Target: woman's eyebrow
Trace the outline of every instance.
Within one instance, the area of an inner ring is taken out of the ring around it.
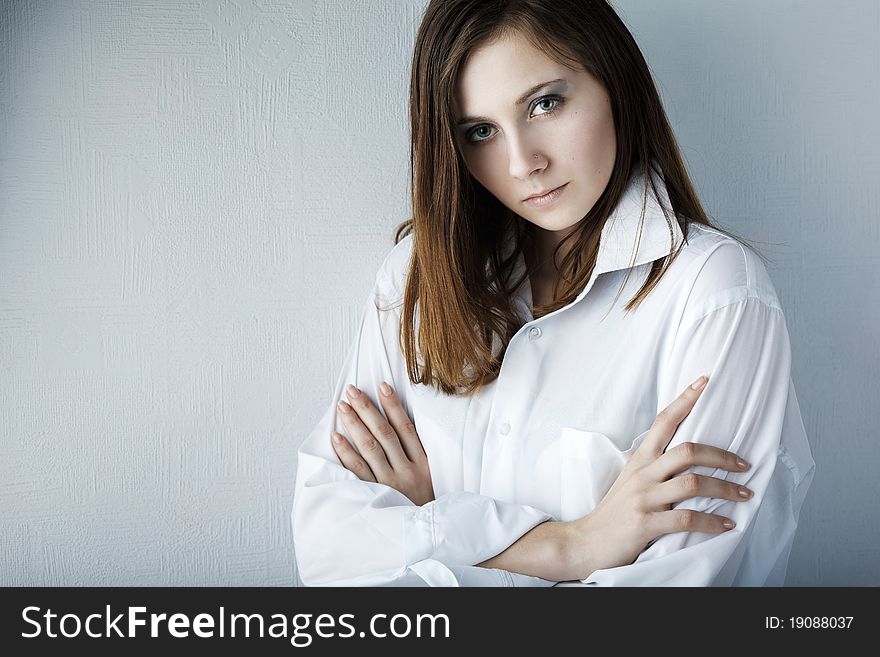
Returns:
[[[567,88],[567,80],[564,78],[559,78],[537,84],[525,91],[517,100],[515,104],[517,106],[521,105],[527,101],[529,97],[536,93],[544,87],[557,82],[561,82],[565,83],[563,89]],[[490,118],[482,116],[467,116],[457,120],[457,125],[461,126],[466,124],[482,122],[491,122]]]

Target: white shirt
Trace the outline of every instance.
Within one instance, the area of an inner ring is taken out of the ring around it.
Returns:
[[[710,377],[706,388],[667,449],[686,441],[709,443],[742,456],[753,465],[745,474],[699,466],[688,470],[744,484],[755,492],[750,501],[738,502],[703,497],[691,498],[673,506],[732,517],[737,527],[722,534],[679,532],[660,536],[630,565],[594,571],[587,579],[558,585],[671,586],[782,586],[802,503],[815,470],[790,374],[790,341],[780,304],[768,274],[756,254],[713,229],[692,223],[687,243],[653,291],[627,316],[621,311],[646,279],[652,262],[670,253],[683,239],[677,221],[671,230],[649,185],[644,228],[633,260],[643,198],[642,179],[637,173],[602,232],[596,267],[589,282],[572,303],[535,321],[528,277],[516,292],[525,323],[509,343],[498,378],[471,398],[448,396],[426,386],[410,384],[398,338],[400,303],[381,311],[401,300],[412,246],[411,234],[392,248],[380,267],[327,410],[299,448],[292,521],[298,573],[304,585],[550,586],[558,583],[501,570],[473,566],[503,551],[534,526],[548,519],[568,521],[588,514],[603,497],[660,412],[701,374]],[[362,481],[341,465],[330,443],[331,429],[350,437],[335,408],[349,382],[357,386],[380,408],[378,386],[383,379],[393,385],[417,430],[428,457],[436,499],[420,507],[387,485]],[[662,180],[654,177],[664,207],[671,208]],[[617,295],[628,268],[632,269],[626,287]],[[521,255],[515,277],[525,268]]]

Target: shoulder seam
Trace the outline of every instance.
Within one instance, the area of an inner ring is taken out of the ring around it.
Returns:
[[[696,317],[680,327],[679,332],[688,330],[714,312],[748,300],[753,299],[782,315],[783,311],[776,299],[762,293],[758,290],[749,286],[738,286],[740,287],[726,289],[714,294],[705,300],[700,306]]]
[[[755,276],[750,261],[749,255],[741,242],[714,229],[713,227],[700,224],[693,224],[701,230],[708,232],[723,238],[723,240],[711,246],[704,254],[706,258],[710,257],[716,250],[726,244],[735,244],[739,249],[742,255],[746,279],[746,287],[753,287],[755,284]]]
[[[740,241],[733,238],[715,229],[714,227],[696,223],[692,223],[690,227],[695,227],[700,230],[719,236],[724,240],[714,245],[712,249],[708,252],[708,256],[716,249],[726,243],[732,243],[738,246],[743,255],[746,272],[747,285],[752,285],[753,281],[753,273],[749,265],[749,258],[748,254]]]
[[[744,263],[746,271],[746,285],[751,288],[752,284],[753,278],[749,262],[749,258],[748,255],[740,242],[736,240],[734,240],[739,247],[743,255]]]

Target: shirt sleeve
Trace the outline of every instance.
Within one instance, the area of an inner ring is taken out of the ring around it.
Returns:
[[[658,380],[658,413],[702,374],[710,378],[694,408],[679,426],[666,451],[685,441],[711,444],[743,456],[752,466],[744,474],[694,465],[687,471],[745,484],[755,495],[744,503],[704,497],[690,498],[674,505],[673,509],[689,509],[733,518],[737,526],[724,533],[682,532],[660,535],[631,565],[597,570],[581,583],[604,586],[723,586],[765,583],[773,569],[783,571],[797,522],[797,512],[810,479],[787,470],[780,457],[785,432],[802,432],[789,438],[794,445],[807,446],[799,413],[793,418],[796,400],[789,399],[791,355],[787,328],[775,295],[746,285],[715,294],[686,311]],[[738,576],[745,555],[749,555],[749,577]]]
[[[379,310],[386,298],[381,270],[364,306],[359,329],[346,357],[328,408],[298,449],[297,470],[292,513],[294,548],[300,581],[306,586],[428,586],[552,586],[554,582],[496,569],[473,566],[501,552],[536,525],[551,518],[549,514],[532,507],[508,503],[463,490],[446,494],[419,507],[398,491],[383,484],[362,481],[342,466],[329,441],[332,429],[348,435],[335,410],[349,382],[363,390],[375,403],[379,383],[384,379],[393,385],[402,399],[407,393],[409,381],[395,381],[394,373],[406,371],[400,366],[403,356],[397,345],[397,314]]]

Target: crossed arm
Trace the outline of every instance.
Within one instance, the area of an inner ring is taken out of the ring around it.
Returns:
[[[631,563],[654,539],[665,533],[687,531],[722,533],[733,529],[734,523],[724,516],[683,510],[672,510],[673,504],[700,495],[737,501],[751,499],[752,491],[736,483],[701,475],[674,476],[697,464],[741,472],[751,467],[735,454],[711,445],[685,443],[666,453],[666,449],[677,428],[694,406],[708,380],[701,377],[662,412],[609,491],[595,510],[583,518],[566,522],[548,520],[535,526],[502,552],[476,565],[488,568],[497,568],[554,581],[582,580],[598,568],[613,568]],[[364,392],[349,384],[345,390],[350,404],[340,400],[338,407],[357,449],[338,432],[332,433],[332,442],[342,464],[362,480],[384,484],[404,494],[415,504],[422,505],[434,499],[429,466],[426,455],[414,426],[390,386],[384,380],[380,386],[383,415]]]

